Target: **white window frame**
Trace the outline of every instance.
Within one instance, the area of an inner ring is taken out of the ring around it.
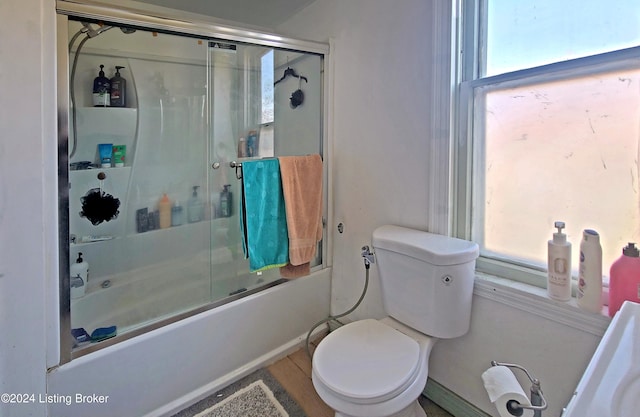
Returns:
[[[615,70],[636,69],[640,67],[640,47],[629,48],[570,60],[483,78],[479,77],[481,66],[485,64],[478,55],[480,33],[486,20],[481,17],[480,0],[458,0],[458,27],[456,33],[456,88],[454,98],[454,133],[453,160],[454,191],[453,230],[455,236],[471,240],[473,200],[473,177],[483,174],[480,167],[474,166],[474,141],[482,140],[474,137],[474,89],[479,87],[496,86],[503,88],[517,87]],[[546,268],[537,267],[516,261],[507,257],[487,256],[481,254],[476,263],[477,271],[522,282],[539,287],[546,287]]]

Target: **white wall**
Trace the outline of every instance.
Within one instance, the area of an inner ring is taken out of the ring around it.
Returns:
[[[428,122],[430,81],[425,75],[431,73],[428,23],[431,19],[432,3],[419,0],[404,0],[400,2],[373,0],[352,0],[348,1],[318,0],[277,29],[284,34],[323,42],[334,41],[331,52],[331,67],[328,71],[331,92],[329,132],[334,150],[330,156],[333,166],[334,224],[329,225],[334,231],[334,264],[332,310],[337,313],[346,310],[356,301],[364,281],[364,268],[359,248],[370,243],[371,233],[375,227],[387,223],[395,223],[425,229],[427,222],[426,206],[430,195],[424,181],[429,171],[428,161],[430,145],[426,135],[431,127]],[[372,284],[364,303],[355,314],[359,317],[382,315],[376,271],[372,269]],[[338,223],[344,223],[344,234],[336,233]]]
[[[448,199],[442,199],[441,189],[449,187],[446,172],[430,171],[429,164],[449,157],[446,147],[432,146],[448,136],[447,123],[429,117],[435,112],[438,102],[449,95],[448,74],[438,69],[443,60],[451,60],[451,56],[441,56],[450,43],[444,22],[451,20],[450,0],[404,0],[391,2],[383,0],[317,0],[277,29],[285,35],[319,41],[332,41],[331,68],[330,136],[333,143],[333,192],[334,228],[343,221],[344,234],[335,233],[333,257],[332,312],[339,313],[350,308],[361,292],[365,272],[359,253],[361,245],[369,243],[372,231],[381,224],[391,223],[443,233],[447,222],[431,223],[435,211],[448,209]],[[480,376],[492,360],[520,362],[540,378],[551,402],[548,415],[557,415],[567,402],[596,346],[607,322],[595,317],[577,315],[577,321],[600,323],[593,328],[577,328],[536,312],[555,307],[541,298],[531,298],[533,305],[524,311],[520,307],[521,301],[507,302],[482,295],[475,291],[471,332],[463,338],[439,342],[431,355],[430,377],[486,412],[497,415],[484,390]],[[377,271],[372,267],[372,282],[365,300],[352,319],[384,316],[379,289]]]
[[[57,172],[55,77],[55,2],[46,0],[25,0],[21,1],[1,1],[0,6],[0,85],[4,86],[0,98],[0,241],[0,382],[0,393],[45,393],[47,361],[47,337],[57,333],[57,328],[47,326],[47,318],[51,312],[57,312],[57,300],[47,296],[57,288]],[[0,401],[0,415],[6,417],[34,415],[44,415],[44,404],[32,403],[13,405]]]

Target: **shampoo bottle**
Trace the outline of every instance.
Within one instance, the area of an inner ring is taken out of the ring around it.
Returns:
[[[571,297],[571,243],[567,241],[566,234],[562,233],[562,229],[566,226],[564,222],[558,221],[553,225],[559,230],[553,234],[553,239],[548,241],[548,270],[547,291],[550,298],[560,301],[568,301]]]
[[[609,293],[609,301],[608,306],[609,312],[609,316],[613,317],[620,308],[623,302],[627,300],[640,304],[640,251],[635,247],[635,243],[630,243],[622,250],[622,256],[612,264],[610,270]]]
[[[104,70],[103,72],[104,65],[100,65],[100,70],[98,76],[94,79],[93,86],[93,107],[101,107],[110,106],[110,89],[111,91],[110,81],[105,75]]]
[[[220,194],[220,217],[230,217],[232,214],[232,194],[230,190],[230,184],[225,184],[223,190]]]
[[[159,227],[162,229],[171,227],[171,202],[166,193],[164,193],[158,204],[159,218]]]
[[[201,221],[203,218],[204,210],[204,206],[203,202],[199,197],[197,192],[198,186],[193,186],[193,191],[192,195],[189,199],[187,208],[188,214],[188,221],[191,223]]]
[[[577,296],[577,302],[578,306],[588,311],[595,313],[600,313],[602,308],[602,250],[600,243],[599,235],[596,231],[589,229],[585,229],[583,233],[583,238],[580,247],[580,255],[579,278]]]
[[[119,71],[126,67],[120,66],[116,66],[116,72],[114,76],[110,81],[111,85],[110,102],[111,107],[126,107],[126,81],[121,75]]]
[[[88,262],[84,261],[83,257],[81,252],[79,252],[75,263],[72,264],[70,270],[70,274],[72,278],[79,276],[85,284],[88,282],[88,278],[89,266]]]

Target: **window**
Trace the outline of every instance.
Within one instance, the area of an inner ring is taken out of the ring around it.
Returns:
[[[462,0],[461,66],[459,103],[458,198],[457,230],[459,235],[477,241],[481,248],[478,269],[542,286],[546,285],[547,241],[552,237],[554,220],[566,222],[568,238],[573,244],[572,261],[575,277],[577,273],[579,246],[583,229],[590,228],[600,232],[603,251],[603,271],[605,275],[627,242],[640,240],[639,150],[640,126],[640,2],[629,0],[614,2],[594,2],[538,0]]]
[[[261,57],[261,124],[273,123],[274,119],[274,50],[271,49]]]

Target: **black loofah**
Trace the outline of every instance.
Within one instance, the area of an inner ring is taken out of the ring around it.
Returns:
[[[82,211],[79,213],[81,217],[85,217],[94,225],[98,225],[104,222],[109,221],[117,217],[119,213],[118,209],[120,205],[120,200],[112,196],[112,195],[101,192],[99,188],[96,188],[89,190],[85,196],[81,198],[82,206]]]

